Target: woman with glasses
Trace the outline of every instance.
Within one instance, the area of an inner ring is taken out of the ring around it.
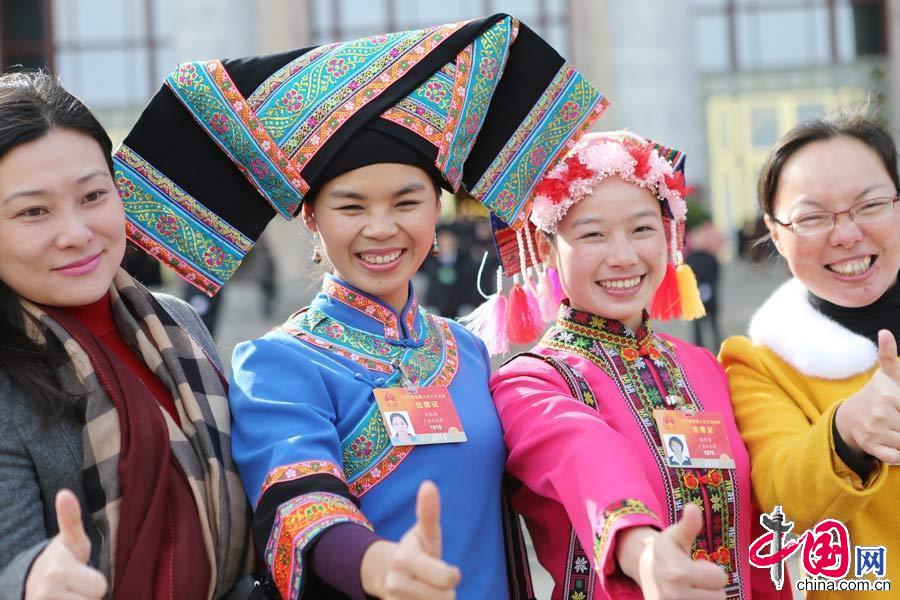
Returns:
[[[786,260],[794,277],[774,292],[751,319],[748,337],[733,337],[724,343],[720,357],[728,375],[737,422],[751,455],[754,492],[765,512],[780,504],[798,535],[829,517],[847,524],[851,546],[886,547],[887,567],[882,576],[900,572],[900,515],[893,505],[900,491],[900,445],[900,362],[897,358],[897,337],[900,333],[900,212],[895,208],[898,192],[897,150],[889,133],[866,118],[857,116],[817,120],[801,124],[786,134],[769,155],[759,178],[759,200],[776,249]],[[858,562],[851,553],[841,566]],[[812,592],[809,599],[824,597]]]

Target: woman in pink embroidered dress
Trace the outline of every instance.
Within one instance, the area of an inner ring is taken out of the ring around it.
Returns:
[[[564,297],[555,324],[532,351],[511,360],[492,377],[491,386],[509,452],[507,470],[522,483],[512,500],[529,525],[538,558],[554,577],[553,599],[579,600],[609,598],[749,598],[778,597],[767,570],[751,569],[748,559],[752,525],[758,518],[751,505],[748,455],[733,420],[725,375],[710,352],[651,330],[648,311],[664,317],[697,315],[702,310],[692,277],[680,258],[687,189],[682,175],[683,155],[632,134],[620,132],[587,135],[537,187],[531,220],[538,228],[538,254],[547,267],[542,277],[558,278]],[[683,433],[690,465],[672,465],[666,439]],[[713,443],[710,457],[696,444],[709,442],[715,435],[692,437],[697,433],[723,433],[729,443]],[[734,462],[716,460],[725,452]]]

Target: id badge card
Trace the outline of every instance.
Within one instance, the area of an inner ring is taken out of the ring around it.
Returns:
[[[688,413],[678,410],[667,410],[657,409],[652,412],[661,437],[667,465],[677,468],[734,469],[735,463],[721,413],[704,411]]]
[[[433,386],[411,390],[406,388],[375,388],[374,393],[393,446],[403,446],[465,442],[467,439],[451,396],[447,387]]]

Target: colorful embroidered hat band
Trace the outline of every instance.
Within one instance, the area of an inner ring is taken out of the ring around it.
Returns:
[[[649,191],[661,202],[668,250],[667,271],[654,297],[650,312],[653,317],[664,320],[674,318],[694,319],[705,315],[694,275],[683,259],[684,225],[687,210],[685,199],[693,190],[685,184],[683,172],[685,158],[684,154],[627,131],[587,133],[559,163],[537,183],[531,205],[530,220],[532,227],[510,228],[501,221],[493,219],[496,246],[501,263],[496,293],[464,320],[467,327],[484,338],[491,354],[505,353],[511,344],[530,344],[542,334],[546,323],[554,321],[564,293],[556,270],[543,265],[534,249],[537,228],[553,235],[570,208],[592,192],[597,183],[613,175]],[[513,279],[508,299],[503,296],[503,274]]]
[[[602,95],[535,33],[512,17],[502,14],[487,18],[247,59],[185,63],[176,68],[145,110],[115,156],[116,175],[127,213],[129,238],[194,284],[212,295],[227,281],[274,215],[293,219],[303,200],[339,171],[344,149],[367,130],[382,134],[387,143],[405,144],[419,152],[449,190],[464,188],[506,225],[519,229],[526,223],[535,184],[594,122],[607,104]]]

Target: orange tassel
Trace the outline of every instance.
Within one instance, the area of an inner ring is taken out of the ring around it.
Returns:
[[[678,290],[681,306],[681,315],[682,319],[689,320],[697,319],[706,316],[705,308],[701,299],[695,275],[690,267],[684,261],[678,266],[676,271]]]
[[[679,289],[679,283],[675,267],[671,263],[667,263],[666,272],[662,281],[655,293],[651,307],[651,317],[660,320],[668,320],[680,317],[682,310]]]

